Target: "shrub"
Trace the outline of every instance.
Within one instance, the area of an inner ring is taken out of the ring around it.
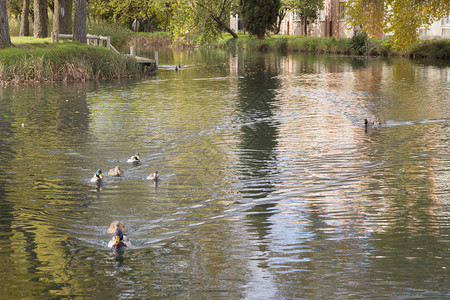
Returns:
[[[111,36],[111,43],[115,48],[123,50],[127,45],[127,41],[131,34],[130,30],[124,27],[116,25],[103,22],[95,23],[88,26],[87,31],[89,34],[105,36]]]
[[[355,54],[359,55],[363,55],[367,53],[367,49],[370,38],[368,36],[366,32],[363,32],[359,34],[352,37],[350,41],[350,48]]]

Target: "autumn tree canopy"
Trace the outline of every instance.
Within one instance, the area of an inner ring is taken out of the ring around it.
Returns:
[[[442,18],[450,14],[450,0],[346,0],[346,14],[352,17],[349,20],[353,26],[362,25],[364,31],[367,31],[369,34],[374,35],[379,32],[392,36],[393,45],[398,49],[409,49],[417,39],[419,35],[419,28],[423,25],[428,26]]]

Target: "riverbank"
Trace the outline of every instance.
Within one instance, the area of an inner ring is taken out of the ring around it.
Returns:
[[[9,84],[60,81],[83,81],[99,79],[109,79],[140,76],[142,73],[142,69],[135,59],[127,56],[114,54],[111,50],[102,47],[92,46],[70,41],[66,41],[58,43],[50,43],[48,39],[19,38],[15,41],[13,37],[14,48],[0,49],[0,83]]]
[[[49,38],[45,39],[39,39],[19,37],[12,37],[14,48],[0,49],[0,84],[6,84],[59,81],[83,81],[101,79],[110,79],[128,77],[137,77],[143,75],[143,69],[133,58],[123,55],[118,55],[106,48],[87,45],[69,41],[57,43],[51,43]],[[375,39],[362,35],[349,39],[345,38],[288,36],[274,35],[263,40],[248,35],[240,34],[238,39],[234,39],[228,34],[224,34],[221,38],[207,47],[221,48],[233,51],[239,50],[260,51],[295,52],[348,55],[371,57],[402,57],[433,59],[450,59],[450,42],[446,40],[421,40],[409,52],[399,52],[394,50],[386,39]],[[127,47],[131,46],[148,47],[183,47],[183,44],[175,43],[170,33],[133,33],[119,35],[120,29],[113,41]]]
[[[446,40],[419,40],[409,51],[397,51],[393,48],[388,39],[382,39],[370,38],[366,35],[362,34],[353,38],[317,37],[291,36],[274,35],[263,40],[258,39],[247,35],[240,34],[238,39],[234,39],[231,35],[224,34],[222,38],[218,40],[215,46],[220,48],[229,49],[239,49],[265,51],[292,52],[302,52],[326,54],[337,54],[374,57],[405,57],[435,59],[450,59],[450,41]]]
[[[235,39],[229,34],[224,33],[214,44],[203,47],[209,47],[226,49],[232,51],[239,50],[260,51],[264,52],[268,51],[287,52],[302,52],[324,54],[333,54],[372,57],[403,57],[433,59],[450,59],[450,41],[441,39],[431,40],[419,40],[409,51],[396,51],[388,39],[383,39],[371,38],[364,34],[361,34],[353,38],[317,37],[273,35],[263,40],[244,34],[238,33],[238,39]],[[174,46],[179,47],[184,45],[173,41],[172,36],[168,33],[142,33],[131,36],[128,41],[128,45],[155,46]]]

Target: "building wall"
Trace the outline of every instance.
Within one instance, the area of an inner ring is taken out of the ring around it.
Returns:
[[[354,33],[344,18],[340,18],[340,6],[343,5],[345,0],[324,0],[324,10],[320,12],[318,18],[308,25],[308,36],[319,37],[331,36],[338,37],[352,37]],[[280,34],[286,35],[305,36],[304,29],[302,22],[296,16],[295,12],[288,12],[285,17],[282,23]]]
[[[434,23],[429,27],[428,28],[424,26],[423,26],[419,28],[419,38],[423,39],[444,38],[450,38],[450,16],[447,17]]]
[[[350,38],[355,34],[355,30],[346,22],[345,18],[340,18],[340,6],[344,4],[346,0],[324,0],[324,8],[323,12],[319,12],[319,18],[309,25],[308,30],[308,36],[319,37],[333,36],[336,37]],[[434,23],[428,28],[422,26],[419,30],[421,39],[444,38],[450,39],[450,15],[448,17]],[[282,22],[281,27],[280,34],[285,35],[304,36],[304,30],[301,22],[296,17],[294,12],[288,12]],[[240,31],[239,28],[239,21],[237,15],[232,15],[230,19],[230,27],[236,32]],[[380,38],[384,35],[380,32],[376,36]]]

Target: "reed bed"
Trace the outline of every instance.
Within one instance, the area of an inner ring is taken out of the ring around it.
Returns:
[[[46,43],[21,45],[12,48],[0,49],[0,82],[5,83],[24,83],[58,81],[83,81],[101,79],[108,79],[138,76],[142,73],[141,67],[137,64],[135,59],[122,55],[118,55],[106,48],[91,46],[69,41],[60,43],[50,44]]]

